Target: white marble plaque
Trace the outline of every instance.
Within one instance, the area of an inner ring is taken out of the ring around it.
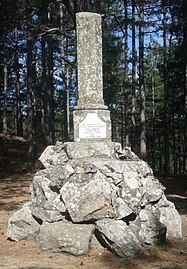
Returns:
[[[88,113],[86,117],[79,125],[79,138],[106,138],[106,123],[101,120],[97,114],[98,113]]]

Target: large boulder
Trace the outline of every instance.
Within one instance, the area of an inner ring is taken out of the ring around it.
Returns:
[[[33,216],[30,209],[30,202],[28,202],[24,204],[22,208],[13,214],[10,218],[8,222],[7,236],[11,239],[18,242],[18,241],[23,240],[29,238],[34,238],[39,233],[40,225],[37,221]]]
[[[127,225],[126,223],[121,220],[108,219],[104,219],[96,222],[96,234],[98,238],[99,241],[110,250],[116,254],[122,257],[127,256],[131,256],[141,249],[141,244],[140,242],[133,232]]]
[[[165,195],[163,195],[161,199],[154,205],[155,207],[159,212],[159,218],[160,222],[164,224],[167,228],[167,237],[175,237],[177,238],[182,236],[182,225],[181,218],[172,202],[168,201]]]
[[[38,236],[40,247],[44,250],[50,250],[53,252],[66,252],[77,256],[79,255],[83,255],[87,253],[89,249],[89,245],[93,234],[94,229],[94,225],[78,224],[74,224],[67,222],[60,221],[55,223],[50,223],[44,222],[40,230],[39,237]]]
[[[85,165],[85,170],[81,173],[75,173],[67,183],[61,188],[60,192],[62,196],[62,199],[68,211],[73,222],[78,222],[91,221],[100,219],[111,216],[110,211],[112,211],[111,206],[112,188],[104,175],[94,166],[90,164]]]
[[[141,210],[139,215],[140,223],[139,237],[142,243],[152,245],[157,245],[161,243],[164,243],[166,238],[166,226],[160,222],[158,218],[156,217],[151,209],[151,205],[146,208]]]

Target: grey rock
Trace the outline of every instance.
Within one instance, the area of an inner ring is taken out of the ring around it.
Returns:
[[[166,226],[159,221],[154,215],[151,209],[151,205],[146,208],[141,210],[139,216],[141,228],[139,232],[139,237],[142,243],[144,243],[152,245],[157,245],[166,241]]]
[[[36,237],[36,236],[39,232],[40,226],[38,222],[36,221],[31,213],[30,206],[30,202],[26,202],[21,209],[14,213],[8,222],[8,227],[6,235],[11,239],[18,242],[19,241],[24,239]]]
[[[128,256],[132,256],[133,255],[141,249],[141,245],[139,240],[138,239],[129,227],[121,220],[108,219],[104,219],[96,222],[96,227],[97,231],[96,235],[103,245],[116,254],[122,257]]]
[[[52,201],[56,198],[58,194],[54,191],[51,190],[50,185],[50,181],[42,171],[35,176],[31,185],[30,188],[32,200],[33,203],[41,206],[45,207],[45,204],[51,204]]]
[[[54,155],[55,151],[55,147],[54,145],[51,145],[47,146],[39,158],[39,160],[43,165],[46,168],[51,165],[51,159]]]
[[[51,158],[50,163],[52,165],[62,165],[68,161],[68,158],[66,153],[65,152],[61,152],[61,153],[56,154]]]
[[[53,204],[52,204],[54,209],[55,209],[59,212],[63,214],[66,212],[66,208],[64,203],[62,199],[60,194],[53,200]]]
[[[111,195],[112,189],[104,176],[99,171],[96,173],[92,173],[76,174],[61,188],[60,192],[65,205],[70,216],[73,222],[79,222],[95,220],[103,218],[108,216],[108,215],[111,210]]]
[[[80,142],[68,142],[66,143],[67,147],[67,153],[70,159],[96,158],[100,157],[101,158],[112,158],[112,157],[115,153],[114,143],[109,141],[107,142],[102,142],[93,141],[92,143]]]
[[[175,237],[179,238],[182,237],[182,225],[181,218],[178,212],[175,208],[175,206],[172,202],[168,201],[165,195],[163,195],[159,202],[155,204],[155,207],[159,210],[160,216],[159,220],[162,223],[167,227],[167,237]]]
[[[31,211],[34,216],[43,221],[53,222],[61,220],[65,218],[65,207],[62,200],[58,199],[60,195],[56,192],[51,190],[50,185],[50,181],[47,177],[42,177],[40,172],[35,176],[32,184],[31,185],[31,194],[32,198]],[[59,208],[63,209],[63,211],[58,211]],[[44,172],[41,173],[44,174]]]
[[[143,184],[145,184],[146,188],[146,198],[148,202],[154,202],[159,201],[164,193],[165,187],[153,176],[149,176],[144,179]]]
[[[116,218],[118,219],[122,219],[128,216],[133,213],[132,209],[130,209],[126,202],[121,198],[119,197],[117,197],[113,203],[113,206]]]
[[[51,206],[50,206],[52,202],[57,196],[58,195],[56,192],[52,191],[50,187],[49,188],[50,182],[50,180],[44,176],[42,178],[42,175],[38,175],[36,176],[35,176],[33,181],[30,187],[31,195],[32,199],[32,203],[36,205],[41,206],[45,208],[53,207]]]
[[[43,223],[42,227],[41,227],[39,236],[38,237],[39,243],[42,250],[50,250],[53,252],[66,252],[70,254],[78,256],[79,255],[83,255],[87,253],[89,249],[89,246],[93,232],[94,228],[94,225],[79,224],[75,224],[59,221],[61,222],[51,223]]]
[[[66,217],[65,211],[64,213],[60,213],[58,210],[45,208],[34,204],[32,204],[31,207],[31,211],[34,216],[40,220],[44,222],[54,222],[65,219]]]
[[[57,142],[56,145],[51,145],[47,146],[45,150],[43,152],[39,158],[39,160],[43,165],[46,168],[51,166],[52,165],[61,165],[67,162],[68,161],[68,157],[66,151],[66,147],[63,143],[59,142]]]
[[[59,192],[62,186],[68,181],[71,176],[72,175],[74,174],[74,170],[71,164],[70,163],[66,163],[63,165],[55,165],[55,169],[54,170],[54,166],[47,169],[47,176],[50,181],[49,187],[54,191]]]

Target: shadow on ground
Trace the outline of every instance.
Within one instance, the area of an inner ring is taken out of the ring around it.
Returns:
[[[177,177],[175,178],[159,178],[159,180],[164,186],[166,188],[165,193],[167,197],[167,199],[175,204],[176,208],[179,212],[181,214],[187,214],[187,179],[183,177]]]
[[[1,210],[6,210],[10,211],[18,209],[22,205],[27,201],[30,199],[30,185],[33,179],[33,175],[31,174],[24,174],[26,175],[21,174],[17,174],[17,175],[8,176],[8,177],[1,179],[0,180],[0,206]]]

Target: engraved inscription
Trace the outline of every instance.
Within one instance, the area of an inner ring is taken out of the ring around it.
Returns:
[[[88,113],[86,117],[79,125],[79,138],[106,138],[106,123],[101,120],[96,113]]]

